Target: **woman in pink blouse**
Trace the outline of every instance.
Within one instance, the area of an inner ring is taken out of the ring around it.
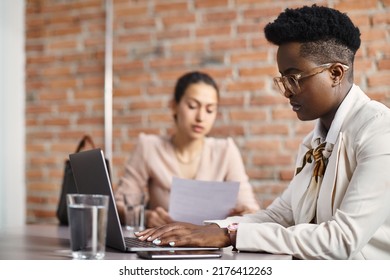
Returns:
[[[146,226],[151,227],[163,225],[172,221],[168,213],[170,190],[173,176],[189,179],[221,181],[241,181],[236,208],[232,210],[231,215],[238,215],[255,211],[259,209],[246,173],[240,152],[231,138],[223,139],[218,139],[206,136],[212,128],[216,118],[219,98],[219,92],[216,83],[209,75],[199,72],[190,72],[179,78],[175,87],[174,98],[172,105],[172,109],[176,131],[170,136],[161,136],[140,134],[136,147],[126,165],[124,175],[120,180],[115,194],[118,211],[122,220],[123,214],[123,199],[125,193],[144,193],[147,199]]]

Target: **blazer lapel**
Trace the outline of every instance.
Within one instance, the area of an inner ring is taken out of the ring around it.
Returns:
[[[300,200],[309,185],[314,166],[313,164],[306,164],[302,171],[294,176],[290,182],[289,187],[292,191],[291,203],[292,209],[297,209]],[[302,161],[304,156],[311,146],[310,145],[311,137],[307,137],[301,145],[299,150],[297,164],[295,167],[295,169],[302,166]]]
[[[333,148],[332,154],[329,158],[328,162],[324,176],[321,186],[317,203],[317,222],[327,221],[333,214],[333,208],[335,196],[337,193],[336,184],[336,180],[341,149],[343,141],[343,134],[341,131]]]

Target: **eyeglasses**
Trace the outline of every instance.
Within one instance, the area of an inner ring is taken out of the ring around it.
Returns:
[[[304,78],[310,77],[321,73],[331,68],[336,63],[327,63],[318,66],[306,72],[302,72],[297,74],[292,74],[284,75],[280,77],[276,77],[272,79],[280,91],[282,95],[286,96],[286,91],[290,92],[294,95],[299,93],[301,90],[299,83],[300,80]],[[349,66],[342,64],[342,68],[343,67],[345,71],[349,69]]]

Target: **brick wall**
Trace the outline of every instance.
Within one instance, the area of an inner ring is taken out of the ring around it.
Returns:
[[[115,184],[122,171],[122,166],[131,152],[137,136],[140,132],[166,134],[172,129],[172,120],[169,105],[175,81],[184,72],[197,69],[211,73],[221,88],[221,104],[218,119],[211,135],[218,137],[232,136],[241,149],[247,169],[260,204],[265,207],[286,187],[292,175],[296,151],[301,138],[312,128],[313,122],[304,123],[297,120],[286,99],[278,95],[272,84],[272,77],[278,74],[275,58],[276,48],[266,42],[262,30],[266,23],[273,20],[284,8],[317,2],[345,11],[361,29],[363,42],[356,59],[356,82],[373,98],[390,106],[390,1],[363,0],[351,1],[217,0],[114,0],[113,160],[111,166]],[[26,134],[27,222],[56,222],[55,213],[62,180],[64,161],[75,148],[84,133],[91,133],[98,147],[103,147],[104,123],[104,72],[105,0],[26,0]]]

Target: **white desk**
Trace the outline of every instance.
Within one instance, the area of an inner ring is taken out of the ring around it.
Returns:
[[[21,227],[0,230],[0,260],[62,260],[71,259],[70,246],[69,231],[68,227],[53,225],[32,224]],[[231,247],[223,248],[222,260],[290,260],[293,258],[288,255],[276,255],[260,253],[238,252],[232,252]],[[110,248],[106,248],[106,252],[105,259],[110,260],[120,260],[139,259],[135,253],[124,253]]]

